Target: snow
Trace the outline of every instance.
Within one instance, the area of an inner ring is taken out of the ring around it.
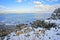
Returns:
[[[25,33],[20,34],[19,36],[16,35],[16,32],[13,32],[6,36],[4,39],[4,40],[7,40],[8,38],[11,38],[9,40],[60,40],[60,35],[57,35],[58,32],[60,34],[60,29],[57,28],[55,29],[55,28],[52,28],[50,30],[45,30],[45,34],[42,35],[39,31],[39,30],[43,30],[43,28],[38,28],[36,29],[36,28],[34,28],[35,29],[35,31],[32,30],[32,31]],[[49,22],[50,21],[51,23],[57,23],[57,24],[60,24],[60,20],[45,20],[46,22]],[[29,34],[29,36],[26,35]],[[30,27],[30,29],[32,28]],[[34,34],[36,32],[36,34]],[[24,31],[24,29],[23,30]],[[37,32],[36,31],[37,31]],[[43,35],[44,35],[44,36]],[[8,36],[9,36],[9,37]]]
[[[38,34],[39,37],[36,36],[36,34],[34,34],[34,31],[32,31],[28,33],[27,34],[31,35],[27,37],[26,36],[25,37],[26,33],[24,34],[20,34],[22,35],[17,36],[15,32],[11,32],[13,33],[9,34],[10,38],[9,40],[55,40],[53,39],[58,40],[60,40],[60,35],[55,35],[57,34],[55,33],[60,33],[60,29],[58,29],[55,30],[54,28],[50,28],[52,29],[50,30],[45,31],[45,33],[44,37],[40,34],[41,35]],[[7,40],[8,36],[7,36],[3,39],[6,40]],[[34,30],[40,29],[38,28]],[[59,31],[56,32],[56,30],[57,30]],[[48,38],[51,37],[51,39]],[[14,35],[16,36],[13,36]]]
[[[51,20],[53,19],[49,20],[45,20],[45,22],[49,22],[50,20],[50,23],[53,23],[60,24],[60,20]]]

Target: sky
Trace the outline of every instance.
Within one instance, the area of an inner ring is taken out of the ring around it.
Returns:
[[[54,11],[55,9],[60,7],[60,0],[0,0],[0,13],[50,13]]]

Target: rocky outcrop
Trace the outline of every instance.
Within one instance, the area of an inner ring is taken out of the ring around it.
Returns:
[[[53,13],[60,13],[60,8],[56,9],[55,10]]]
[[[52,14],[51,17],[53,19],[60,19],[60,8],[56,9],[55,10]]]

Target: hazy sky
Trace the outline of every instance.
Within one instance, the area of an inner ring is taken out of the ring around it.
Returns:
[[[51,12],[55,9],[60,7],[60,0],[0,0],[0,13],[38,13],[36,12],[40,13]]]

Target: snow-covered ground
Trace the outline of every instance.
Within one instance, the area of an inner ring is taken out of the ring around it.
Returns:
[[[4,40],[60,40],[60,35],[57,35],[60,34],[60,29],[57,28],[55,29],[55,28],[52,28],[50,30],[45,30],[45,33],[42,34],[42,33],[39,32],[38,30],[43,30],[42,28],[37,28],[37,29],[35,29],[35,31],[32,31],[28,33],[23,33],[18,36],[16,35],[16,32],[13,32],[5,37]],[[59,33],[57,34],[57,33]],[[30,34],[28,35],[28,34]],[[43,35],[44,35],[44,36]]]
[[[28,33],[29,29],[28,31],[26,29],[27,33],[24,33],[24,32],[26,28],[22,29],[23,33],[22,33],[18,35],[17,36],[17,32],[13,32],[8,35],[3,39],[6,40],[60,40],[60,25],[58,29],[58,27],[54,28],[49,29],[51,30],[46,30],[42,28],[38,28],[36,29],[34,28],[35,31],[33,31],[31,27],[29,27],[31,31],[29,32]],[[51,21],[49,22],[54,23],[60,24],[60,20],[44,20],[47,22]]]

